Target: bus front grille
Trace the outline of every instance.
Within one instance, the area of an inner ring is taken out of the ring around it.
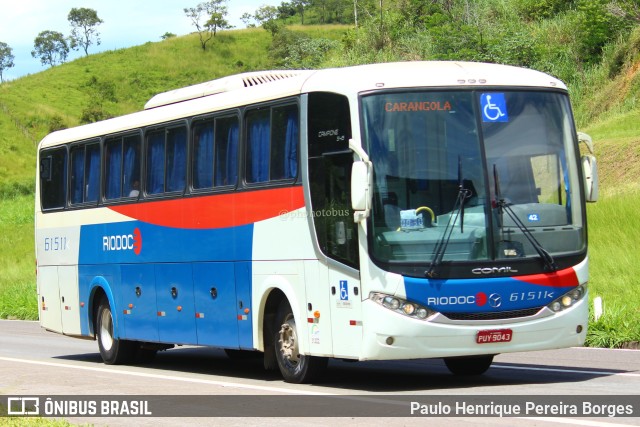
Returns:
[[[534,307],[525,309],[509,311],[495,312],[469,313],[441,312],[441,314],[452,320],[496,320],[509,319],[533,316],[545,307]]]

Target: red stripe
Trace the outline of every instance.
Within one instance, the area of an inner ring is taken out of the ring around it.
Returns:
[[[572,267],[567,269],[551,273],[514,277],[512,278],[524,282],[542,286],[555,287],[574,287],[580,285],[575,271]]]
[[[250,224],[277,216],[304,207],[304,200],[303,191],[301,186],[223,194],[165,200],[143,203],[111,206],[110,209],[123,215],[146,223],[175,228],[197,229],[226,228]]]

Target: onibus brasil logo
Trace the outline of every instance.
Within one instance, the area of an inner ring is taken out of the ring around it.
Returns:
[[[111,251],[133,251],[136,256],[140,254],[142,247],[142,237],[139,228],[135,228],[132,234],[112,235],[102,235],[102,248],[104,252]]]

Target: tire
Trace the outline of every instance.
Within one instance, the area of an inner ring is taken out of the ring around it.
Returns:
[[[318,357],[303,355],[299,354],[299,342],[295,319],[288,301],[284,300],[280,303],[278,310],[274,329],[275,357],[277,361],[278,367],[285,381],[291,383],[307,383],[311,382],[324,372],[327,366],[328,360],[326,357]]]
[[[453,375],[468,376],[482,375],[487,371],[492,363],[494,355],[480,355],[482,356],[455,357],[445,358],[444,361],[447,367]]]
[[[117,339],[114,338],[114,323],[112,313],[108,299],[103,296],[99,304],[96,316],[96,332],[100,354],[105,364],[123,364],[129,362],[133,359],[137,347],[135,342]]]

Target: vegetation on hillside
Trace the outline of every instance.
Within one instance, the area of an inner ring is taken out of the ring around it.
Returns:
[[[616,346],[628,341],[640,341],[640,297],[636,291],[640,265],[632,256],[640,228],[635,220],[640,202],[640,30],[640,5],[635,0],[474,0],[392,0],[384,2],[365,0],[327,2],[291,2],[292,7],[282,7],[261,22],[265,28],[218,32],[203,51],[197,34],[181,37],[167,37],[161,42],[91,55],[40,73],[0,84],[0,250],[4,253],[0,265],[0,316],[33,317],[37,310],[34,294],[32,224],[31,214],[36,144],[47,132],[138,110],[156,93],[244,71],[274,68],[316,68],[368,62],[432,59],[486,61],[525,66],[545,71],[568,82],[578,126],[593,135],[600,168],[602,200],[588,209],[591,269],[590,294],[604,296],[607,317],[591,324],[590,344]],[[3,306],[7,295],[26,295],[30,309],[7,311]],[[331,22],[348,25],[298,25]]]

